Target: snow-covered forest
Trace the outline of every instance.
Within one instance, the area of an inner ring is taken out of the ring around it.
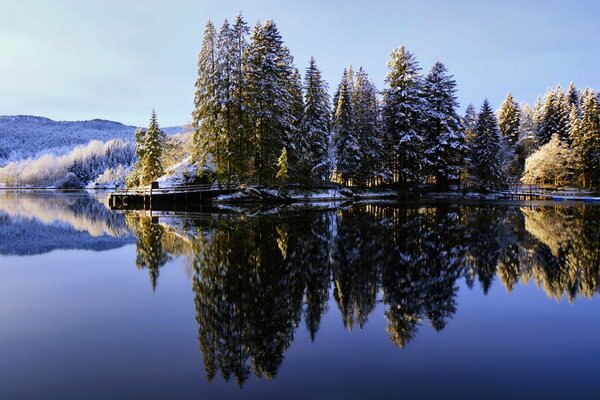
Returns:
[[[194,128],[193,158],[200,166],[209,165],[220,181],[274,183],[289,181],[307,184],[331,180],[354,186],[435,184],[438,188],[447,188],[452,184],[475,190],[493,190],[515,181],[558,186],[571,185],[597,189],[600,185],[600,120],[599,93],[592,89],[578,90],[572,83],[566,92],[560,86],[550,91],[533,106],[516,102],[510,93],[496,112],[486,99],[478,109],[469,104],[464,115],[460,115],[456,82],[443,64],[438,61],[425,73],[413,54],[403,47],[393,50],[388,61],[389,70],[382,89],[378,89],[364,69],[350,66],[344,71],[332,97],[314,58],[310,59],[302,77],[274,21],[260,22],[251,30],[240,14],[232,24],[226,20],[218,30],[210,21],[206,26],[199,56],[193,119]],[[149,158],[156,167],[153,179],[163,170],[155,155]],[[138,172],[150,168],[139,164]]]

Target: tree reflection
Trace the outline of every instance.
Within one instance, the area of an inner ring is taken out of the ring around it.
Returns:
[[[128,216],[127,221],[138,237],[136,264],[149,270],[154,288],[160,267],[174,254],[188,254],[191,265],[199,343],[208,379],[218,375],[242,385],[252,373],[258,377],[271,378],[275,376],[302,320],[312,340],[316,339],[320,324],[331,300],[337,305],[346,329],[363,328],[379,302],[383,305],[390,340],[400,348],[408,345],[426,320],[435,331],[443,331],[457,311],[456,299],[462,278],[470,289],[478,282],[483,293],[489,293],[497,276],[509,293],[521,282],[533,281],[552,298],[574,300],[580,296],[590,297],[600,292],[600,207],[583,206],[525,207],[454,205],[414,206],[361,204],[335,211],[308,211],[259,216],[208,215],[191,222],[193,229],[181,233],[181,224],[153,224],[149,217]]]

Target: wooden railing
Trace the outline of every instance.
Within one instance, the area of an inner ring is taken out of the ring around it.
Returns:
[[[202,184],[200,185],[169,186],[154,188],[150,187],[117,189],[113,193],[117,195],[144,195],[163,194],[186,193],[215,190],[234,190],[239,188],[239,186],[231,184],[227,185],[209,184]]]

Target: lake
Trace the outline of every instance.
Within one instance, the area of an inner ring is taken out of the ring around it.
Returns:
[[[104,204],[106,194],[17,193],[1,191],[0,202],[0,399],[237,399],[351,399],[524,398],[555,399],[594,397],[600,372],[600,207],[587,204],[494,202],[481,203],[423,202],[295,205],[280,210],[258,209],[184,213],[111,212]]]

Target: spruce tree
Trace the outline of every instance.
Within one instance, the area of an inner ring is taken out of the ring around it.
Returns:
[[[519,138],[520,116],[520,112],[518,104],[514,100],[511,92],[509,92],[498,112],[498,123],[500,132],[506,141],[508,143],[514,148],[516,145]]]
[[[292,72],[289,78],[288,87],[292,101],[291,106],[291,124],[288,128],[288,138],[285,147],[291,150],[287,152],[290,176],[297,180],[302,177],[299,163],[303,150],[306,146],[304,142],[306,138],[304,137],[301,128],[304,110],[304,102],[302,90],[301,76],[297,68],[293,68]]]
[[[344,70],[341,82],[338,88],[339,95],[334,119],[332,125],[332,129],[333,135],[332,139],[336,157],[336,170],[340,178],[344,184],[348,184],[350,180],[356,177],[356,174],[360,160],[360,154],[357,140],[354,129],[354,122],[352,106],[352,97],[350,80],[347,70]]]
[[[405,183],[409,181],[416,182],[421,179],[423,170],[423,152],[424,142],[423,127],[426,116],[426,103],[422,91],[422,79],[419,66],[413,55],[402,47],[391,52],[391,59],[388,63],[389,71],[385,81],[388,86],[383,92],[383,105],[382,114],[384,129],[384,140],[383,147],[384,151],[385,169],[390,180]]]
[[[266,182],[274,181],[277,170],[277,161],[282,149],[289,141],[290,127],[294,126],[293,101],[290,90],[290,78],[292,73],[291,58],[288,50],[285,46],[276,25],[271,19],[262,24],[258,23],[253,30],[250,43],[245,51],[245,67],[247,83],[246,102],[250,115],[250,126],[253,134],[254,168],[260,181]]]
[[[240,14],[232,27],[226,19],[217,37],[216,86],[216,102],[219,106],[216,122],[216,141],[212,144],[213,155],[217,161],[216,170],[218,175],[230,180],[232,176],[237,176],[238,180],[245,177],[247,150],[250,141],[247,132],[246,119],[244,107],[244,93],[245,81],[243,73],[243,52],[246,46],[245,36],[248,29]]]
[[[584,182],[584,171],[585,169],[583,156],[585,152],[585,144],[583,135],[582,124],[578,114],[578,105],[572,105],[570,116],[570,128],[569,135],[572,146],[572,163],[575,175],[575,180],[578,182]]]
[[[469,143],[475,135],[475,129],[477,122],[477,113],[476,109],[473,104],[469,104],[465,110],[465,114],[462,119],[462,124],[464,128],[466,142]]]
[[[328,160],[330,113],[329,99],[327,91],[327,86],[321,77],[321,73],[316,64],[315,60],[311,57],[309,64],[306,70],[304,84],[304,108],[301,131],[303,136],[302,147],[299,152],[299,170],[301,175],[313,180],[325,180],[329,175],[330,167]]]
[[[572,81],[569,86],[569,88],[566,95],[567,95],[567,100],[570,108],[573,106],[575,106],[578,113],[579,113],[579,95],[574,83]]]
[[[427,115],[425,145],[426,146],[425,155],[427,163],[427,171],[436,178],[436,184],[442,188],[447,188],[449,177],[459,175],[466,151],[464,133],[461,125],[461,121],[456,110],[458,106],[456,95],[456,84],[451,75],[448,75],[445,67],[442,63],[436,62],[424,80],[423,91],[427,104]]]
[[[372,178],[378,175],[381,169],[381,155],[380,128],[378,118],[378,113],[379,109],[377,95],[377,90],[365,71],[361,66],[356,74],[352,96],[352,104],[354,120],[354,131],[359,150],[360,158],[355,175],[356,184],[364,185]]]
[[[470,177],[476,187],[486,190],[493,190],[502,186],[504,182],[502,174],[502,163],[500,157],[500,152],[501,140],[496,118],[492,109],[486,98],[482,106],[475,129],[475,135],[470,144],[470,152],[471,166]]]
[[[218,79],[217,70],[217,33],[213,24],[210,20],[206,26],[201,49],[198,60],[198,76],[195,84],[196,90],[195,95],[193,116],[193,125],[195,129],[193,139],[195,150],[194,158],[202,164],[206,164],[211,156],[217,161],[219,153],[216,147],[218,140],[217,122],[220,110],[220,106],[217,93],[217,83]]]
[[[600,187],[600,109],[596,95],[592,90],[586,92],[582,101],[581,135],[582,139],[578,145],[576,151],[581,159],[582,164],[583,186],[587,188],[596,188]]]
[[[142,175],[141,184],[147,184],[153,181],[164,173],[162,163],[162,151],[165,138],[164,132],[160,130],[155,111],[153,110],[152,112],[148,129],[144,138],[144,156],[141,162]]]

